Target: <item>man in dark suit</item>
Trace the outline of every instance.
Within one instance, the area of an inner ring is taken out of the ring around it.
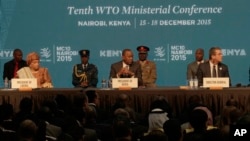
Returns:
[[[142,73],[140,64],[138,62],[134,62],[133,59],[133,54],[132,50],[128,49],[124,49],[122,52],[122,61],[117,62],[111,65],[110,74],[110,78],[130,78],[135,77],[133,78],[138,78],[138,85],[141,86],[143,85],[142,77]]]
[[[76,87],[81,87],[85,88],[90,87],[96,87],[98,82],[98,71],[97,67],[93,64],[90,64],[89,61],[89,57],[90,51],[88,50],[81,50],[80,49],[79,54],[81,57],[81,64],[78,64],[73,67],[72,82],[72,84]]]
[[[203,85],[203,78],[206,77],[228,77],[230,78],[228,67],[228,66],[222,63],[222,55],[223,55],[220,47],[211,47],[209,51],[209,61],[204,63],[200,64],[197,71],[198,85],[201,86]],[[231,85],[230,81],[229,84]]]
[[[195,61],[194,61],[189,64],[188,63],[187,70],[187,80],[194,79],[196,76],[197,78],[197,71],[199,64],[204,63],[203,56],[204,58],[204,50],[202,48],[198,48],[197,50],[196,48],[195,57]]]
[[[25,61],[22,59],[23,55],[22,51],[19,49],[15,49],[13,52],[13,59],[9,61],[4,64],[3,79],[4,80],[7,76],[8,80],[12,80],[10,79],[15,78],[17,77],[17,71],[23,67],[26,67],[27,65],[26,61]]]

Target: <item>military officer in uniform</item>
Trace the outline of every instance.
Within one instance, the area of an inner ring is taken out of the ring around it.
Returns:
[[[156,87],[156,81],[157,77],[156,64],[152,61],[147,60],[148,52],[150,50],[149,47],[145,46],[138,46],[137,48],[139,60],[137,61],[139,62],[141,66],[142,74],[143,85],[147,87]]]
[[[98,82],[98,71],[97,67],[93,64],[90,64],[89,61],[89,57],[90,51],[88,50],[81,50],[80,49],[79,54],[81,57],[81,64],[76,64],[73,68],[72,80],[72,84],[76,87],[81,87],[85,88],[90,87],[96,87]]]

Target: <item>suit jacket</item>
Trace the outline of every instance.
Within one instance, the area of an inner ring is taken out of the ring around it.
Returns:
[[[195,77],[197,72],[198,66],[199,66],[195,60],[194,62],[193,62],[189,64],[188,63],[187,70],[187,80],[188,80]]]
[[[156,87],[156,84],[155,84],[157,77],[156,64],[154,62],[147,60],[145,60],[147,61],[142,64],[140,64],[141,66],[142,71],[142,75],[143,85],[147,87]],[[137,62],[140,63],[140,61]]]
[[[10,80],[14,77],[14,73],[15,63],[14,59],[13,59],[9,61],[4,64],[3,79],[3,81],[6,77]],[[26,67],[27,65],[26,61],[22,60],[21,60],[18,65],[18,68],[21,69],[22,67]]]
[[[137,78],[138,78],[138,84],[139,86],[143,85],[142,74],[141,67],[139,63],[138,62],[134,62],[130,65],[129,66],[129,70],[134,73],[134,77]],[[120,62],[117,62],[111,65],[110,74],[110,78],[117,78],[117,73],[122,69],[123,65],[123,61],[118,61]]]
[[[62,134],[62,130],[61,127],[51,124],[46,121],[45,120],[46,126],[46,138],[50,139],[51,137],[54,138],[58,139],[61,134]]]
[[[187,70],[187,80],[191,80],[190,79],[195,77],[196,75],[197,77],[196,73],[197,75],[197,71],[199,64],[198,66],[197,61],[195,61],[193,62],[189,64],[188,63]]]
[[[203,85],[203,78],[206,77],[211,77],[211,72],[210,65],[209,61],[201,64],[200,64],[197,71],[198,85],[201,86]],[[229,77],[230,79],[229,71],[227,65],[223,64],[224,63],[219,63],[218,66],[218,77]],[[231,81],[230,84],[231,86]]]
[[[96,87],[98,82],[98,70],[96,66],[92,64],[88,64],[87,67],[88,68],[83,68],[82,64],[78,64],[74,66],[73,69],[72,79],[72,83],[75,87],[79,87],[81,83],[82,81],[83,83],[83,79],[82,75],[85,73],[87,78],[86,78],[88,83],[88,87]]]

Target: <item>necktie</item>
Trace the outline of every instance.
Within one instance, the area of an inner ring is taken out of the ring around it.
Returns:
[[[18,62],[15,62],[14,73],[14,79],[16,77],[18,69]]]
[[[129,70],[129,66],[127,64],[126,69]]]
[[[129,78],[129,74],[125,71],[124,73],[123,71],[122,77],[125,78]],[[124,68],[128,71],[129,70],[129,66],[127,64]]]
[[[212,71],[213,76],[211,77],[217,77],[216,66],[214,64],[213,69],[213,73]]]

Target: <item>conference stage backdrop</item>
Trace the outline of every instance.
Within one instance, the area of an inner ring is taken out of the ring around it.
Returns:
[[[249,47],[250,39],[250,16],[250,0],[139,0],[0,0],[0,73],[2,74],[4,63],[12,59],[12,53],[13,49],[18,48],[22,49],[24,54],[24,60],[28,53],[34,51],[39,53],[41,57],[41,65],[48,68],[53,80],[54,87],[73,87],[72,82],[72,70],[74,64],[80,63],[79,50],[86,49],[90,49],[90,63],[97,65],[99,72],[99,86],[102,79],[108,79],[111,64],[121,60],[121,51],[125,48],[129,48],[133,50],[134,54],[134,60],[138,59],[136,47],[140,45],[150,46],[149,59],[156,62],[158,75],[157,82],[157,86],[177,86],[186,84],[186,72],[187,64],[194,60],[194,53],[197,48],[205,48],[205,58],[208,59],[208,49],[213,46],[220,46],[223,50],[223,62],[228,65],[233,85],[240,83],[247,85],[249,82],[249,65],[250,51]]]

